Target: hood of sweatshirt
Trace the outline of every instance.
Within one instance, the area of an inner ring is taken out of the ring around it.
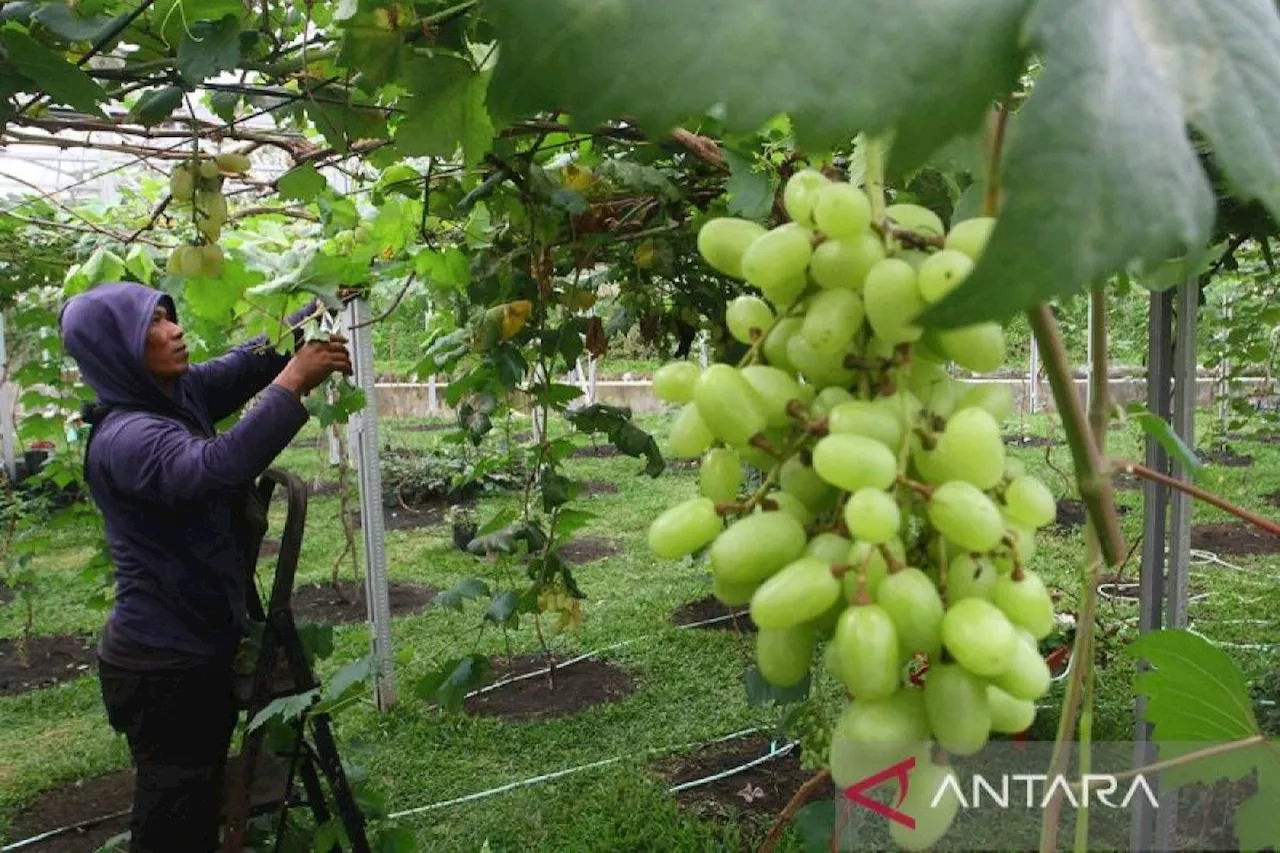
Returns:
[[[164,306],[176,323],[176,309],[172,298],[162,292],[130,281],[101,284],[71,299],[64,307],[60,316],[60,327],[65,350],[78,364],[84,381],[95,391],[100,404],[166,410],[174,409],[175,401],[165,394],[146,367],[146,350],[148,334],[156,306]]]

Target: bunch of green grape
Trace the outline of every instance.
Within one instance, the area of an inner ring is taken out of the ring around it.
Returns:
[[[171,252],[166,266],[170,273],[186,276],[221,277],[224,264],[224,255],[218,243],[223,226],[228,218],[228,205],[222,189],[226,174],[244,174],[250,167],[250,160],[246,155],[229,152],[209,158],[187,160],[177,164],[170,174],[170,194],[174,204],[191,207],[192,221],[199,236],[197,243],[178,246]]]
[[[909,204],[889,205],[874,223],[872,201],[860,187],[803,170],[784,187],[784,204],[791,221],[769,230],[744,219],[713,218],[698,232],[699,251],[711,266],[752,286],[760,295],[740,295],[727,307],[726,326],[749,350],[741,365],[669,363],[654,376],[655,394],[679,407],[667,448],[675,458],[700,458],[700,496],[667,509],[649,527],[649,546],[663,559],[705,553],[712,572],[714,593],[726,606],[747,606],[758,627],[756,654],[760,675],[779,688],[801,684],[818,655],[850,697],[830,737],[829,764],[837,786],[851,784],[911,754],[934,777],[949,773],[948,755],[974,755],[994,733],[1024,732],[1050,685],[1050,672],[1037,647],[1056,624],[1050,593],[1031,567],[1036,530],[1055,519],[1055,500],[1046,486],[1005,455],[1000,426],[1012,409],[1012,395],[1004,386],[965,384],[948,372],[948,361],[978,373],[995,370],[1005,358],[1004,333],[996,322],[945,331],[923,329],[915,318],[967,278],[996,224],[992,218],[968,218],[947,231],[933,211]],[[893,823],[896,842],[912,850],[930,846],[949,828],[954,808],[920,809],[914,831]],[[743,487],[745,465],[761,471],[764,485],[750,493]]]

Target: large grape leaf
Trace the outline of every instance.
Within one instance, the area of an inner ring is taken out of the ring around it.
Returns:
[[[476,73],[466,60],[447,56],[440,56],[433,59],[417,59],[408,64],[406,77],[412,96],[405,107],[406,114],[396,129],[395,140],[398,150],[410,156],[452,157],[461,145],[465,163],[475,165],[487,151],[492,140],[494,129],[485,105],[489,73]]]
[[[1237,841],[1241,850],[1250,851],[1280,849],[1280,820],[1276,820],[1280,812],[1280,758],[1272,745],[1271,749],[1259,752],[1257,791],[1237,807],[1234,826]]]
[[[1275,217],[1280,218],[1280,20],[1274,0],[1132,0],[1137,22],[1156,49],[1163,69],[1175,81],[1188,120],[1205,134],[1236,195],[1260,200]]]
[[[221,71],[233,70],[240,59],[240,25],[235,15],[228,15],[217,21],[200,21],[193,25],[183,38],[177,53],[177,70],[188,83],[197,84]]]
[[[878,131],[909,115],[899,149],[903,167],[915,164],[950,136],[978,124],[991,99],[1014,83],[1024,55],[1018,38],[1029,0],[683,0],[491,0],[488,4],[502,46],[488,101],[494,113],[506,119],[546,109],[566,110],[585,126],[625,114],[660,133],[688,117],[719,107],[730,131],[753,131],[780,111],[792,115],[799,143],[811,149],[850,139],[856,130]]]
[[[81,69],[63,59],[59,54],[38,43],[27,34],[17,29],[0,30],[0,45],[4,48],[11,66],[34,84],[35,90],[47,94],[51,101],[99,116],[103,115],[98,104],[108,98],[105,91]]]
[[[963,285],[934,307],[924,319],[950,326],[1004,317],[1038,302],[1077,292],[1140,259],[1154,264],[1187,251],[1198,251],[1207,239],[1214,211],[1214,197],[1187,135],[1179,97],[1161,66],[1158,47],[1149,42],[1134,0],[1079,0],[1068,3],[1040,3],[1030,17],[1030,33],[1043,50],[1044,70],[1011,133],[1002,173],[1007,199],[989,245],[980,263]]]
[[[1244,675],[1228,655],[1204,638],[1185,630],[1160,630],[1143,635],[1125,649],[1135,659],[1148,661],[1152,668],[1137,675],[1134,692],[1146,697],[1145,719],[1151,724],[1162,761],[1213,745],[1242,741],[1260,733]],[[1166,772],[1164,779],[1172,786],[1197,781],[1213,782],[1220,778],[1239,779],[1251,773],[1261,753],[1256,749],[1241,749],[1193,762]]]

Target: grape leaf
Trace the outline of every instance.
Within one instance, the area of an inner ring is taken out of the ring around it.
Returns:
[[[378,26],[374,10],[356,14],[345,23],[340,52],[337,61],[340,66],[359,71],[361,80],[360,85],[365,91],[372,91],[400,75],[405,59],[412,56],[401,34],[394,30],[388,30]]]
[[[785,705],[802,701],[809,696],[812,675],[807,675],[799,684],[786,688],[775,687],[764,678],[756,666],[744,675],[744,684],[746,689],[748,705],[754,707],[772,704]]]
[[[483,596],[491,596],[491,591],[487,583],[479,578],[472,577],[463,580],[450,589],[437,595],[433,601],[433,606],[442,607],[460,612],[462,611],[464,601],[476,599]],[[487,533],[492,531],[481,531],[481,533]]]
[[[149,90],[143,92],[129,113],[144,127],[151,127],[165,121],[182,102],[183,98],[183,90],[175,85],[161,88]]]
[[[1273,0],[1139,0],[1133,4],[1138,21],[1153,44],[1164,70],[1176,83],[1188,120],[1209,138],[1218,161],[1239,196],[1259,199],[1275,217],[1280,218],[1280,48],[1280,16]]]
[[[71,5],[58,2],[44,2],[32,15],[32,19],[37,21],[59,37],[68,41],[82,41],[95,42],[115,24],[117,20],[101,14],[83,15]]]
[[[775,190],[766,171],[754,171],[752,158],[731,150],[725,149],[724,158],[730,169],[730,177],[726,184],[725,190],[729,197],[727,209],[730,214],[748,219],[763,220],[768,217],[772,209]]]
[[[955,133],[976,127],[991,100],[1014,82],[1023,60],[1019,29],[1030,0],[775,0],[705,0],[696,4],[680,0],[546,0],[536,4],[515,0],[493,0],[488,5],[502,46],[490,93],[490,108],[504,120],[549,109],[571,113],[583,127],[622,115],[633,116],[651,131],[662,133],[685,118],[718,107],[729,131],[753,132],[780,111],[792,116],[800,146],[815,150],[849,138],[858,130],[879,131],[910,115],[899,156],[904,170]]]
[[[567,539],[574,533],[591,521],[599,517],[597,514],[584,510],[564,509],[557,514],[554,531],[557,538],[563,540]]]
[[[922,317],[923,322],[951,326],[1007,317],[1038,302],[1075,293],[1139,260],[1153,264],[1204,247],[1214,213],[1214,196],[1188,139],[1179,97],[1161,66],[1159,47],[1146,38],[1138,3],[1082,0],[1071,3],[1041,3],[1029,18],[1030,34],[1043,51],[1044,70],[1010,133],[1002,173],[1007,200],[984,256],[967,280]]]
[[[328,184],[324,176],[320,174],[313,164],[307,163],[292,169],[280,177],[277,181],[277,189],[282,199],[304,201],[310,201],[327,188]]]
[[[406,65],[405,76],[411,95],[404,107],[406,113],[395,131],[396,146],[406,155],[452,157],[461,145],[464,161],[467,166],[475,165],[489,149],[494,133],[494,128],[485,106],[486,92],[489,83],[488,72],[476,73],[467,61],[451,56],[439,56],[432,59],[416,59]]]
[[[1162,761],[1213,744],[1223,744],[1256,736],[1259,730],[1245,678],[1231,658],[1204,638],[1185,630],[1168,629],[1147,633],[1126,647],[1126,654],[1137,660],[1145,660],[1154,668],[1138,673],[1133,690],[1146,698],[1145,718],[1153,727],[1153,733]],[[1253,770],[1259,751],[1243,749],[1196,761],[1165,772],[1169,784],[1179,785],[1197,781],[1211,782],[1222,777],[1238,780]]]
[[[376,659],[371,655],[367,655],[359,659],[347,663],[341,668],[329,679],[325,689],[325,705],[331,705],[340,700],[354,687],[367,681],[377,675],[378,668]]]
[[[506,590],[493,597],[484,615],[484,620],[500,625],[510,627],[518,627],[518,616],[520,597],[518,593],[512,590]]]
[[[229,15],[238,16],[245,14],[244,0],[156,0],[151,9],[152,30],[168,46],[180,46],[188,31],[194,29],[196,23],[202,21],[217,21]]]
[[[1192,449],[1177,435],[1166,421],[1136,401],[1125,408],[1129,418],[1137,422],[1145,432],[1159,442],[1168,454],[1176,458],[1192,476],[1202,469],[1202,464]]]
[[[233,70],[240,59],[240,29],[236,16],[228,15],[217,21],[201,21],[194,24],[184,37],[177,53],[177,67],[181,76],[191,84],[199,83],[221,71]]]
[[[1272,750],[1260,750],[1254,754],[1259,757],[1257,791],[1237,806],[1234,823],[1236,839],[1240,849],[1252,851],[1280,849],[1280,822],[1276,818],[1280,811],[1280,760]]]
[[[52,102],[66,105],[96,116],[104,116],[97,104],[107,99],[107,94],[95,81],[79,68],[63,59],[59,54],[45,47],[20,30],[10,28],[0,31],[0,42],[8,56],[10,64],[35,85],[36,90],[47,94]]]
[[[282,722],[290,722],[298,718],[314,704],[320,697],[319,688],[313,688],[305,692],[276,698],[253,717],[247,728],[247,732],[253,732],[273,718],[279,717]]]

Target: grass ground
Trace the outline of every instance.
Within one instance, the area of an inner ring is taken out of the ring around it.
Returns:
[[[742,684],[748,654],[731,632],[678,630],[670,622],[673,608],[709,593],[709,581],[702,567],[653,559],[643,544],[648,521],[663,508],[696,492],[695,476],[669,471],[656,481],[637,475],[638,461],[621,457],[570,460],[573,476],[616,483],[619,492],[583,498],[584,506],[599,516],[580,533],[618,539],[621,553],[579,568],[578,578],[587,594],[585,627],[554,639],[553,647],[570,654],[621,644],[601,656],[632,671],[640,685],[632,697],[564,719],[518,723],[432,711],[409,698],[385,716],[362,704],[341,715],[338,733],[345,752],[363,764],[386,791],[391,811],[410,809],[603,759],[621,757],[616,763],[480,800],[439,808],[405,820],[422,850],[477,851],[487,842],[492,851],[732,850],[759,842],[764,829],[759,819],[705,820],[678,807],[650,765],[651,752],[777,722],[777,711],[748,706]],[[92,675],[59,687],[0,699],[0,839],[8,840],[8,822],[23,803],[50,787],[127,766],[125,746],[108,728]],[[1263,645],[1280,641],[1280,557],[1227,558],[1236,568],[1203,562],[1193,567],[1192,625],[1214,641]],[[505,646],[500,631],[480,629],[480,614],[474,606],[461,614],[435,608],[396,620],[393,643],[406,655],[397,673],[405,685],[447,657],[475,651],[497,655]],[[89,551],[86,531],[60,533],[59,548],[42,556],[35,633],[97,633],[104,614],[89,607],[77,571]],[[387,534],[391,577],[448,588],[461,579],[494,571],[491,566],[455,550],[444,526]],[[1251,468],[1208,468],[1202,482],[1234,501],[1273,517],[1276,511],[1263,497],[1280,488],[1280,445],[1238,441],[1235,450],[1256,457]],[[343,544],[336,497],[313,498],[298,583],[326,579]],[[1100,679],[1094,727],[1098,740],[1127,739],[1132,727],[1131,666],[1113,654]],[[1072,607],[1083,550],[1082,533],[1043,535],[1033,566],[1064,591],[1063,607]],[[1013,451],[1061,495],[1070,491],[1068,452],[1062,447]],[[325,672],[368,652],[367,630],[360,625],[338,629],[338,647]],[[322,451],[288,450],[278,464],[308,477],[331,478]],[[1135,631],[1136,608],[1130,603],[1106,602],[1101,615],[1121,641]],[[443,434],[406,431],[395,424],[383,424],[385,443],[429,450]],[[1251,679],[1274,669],[1274,651],[1229,648]],[[1141,492],[1123,491],[1118,502],[1133,509],[1122,521],[1131,542],[1141,530]],[[1112,453],[1137,459],[1141,439],[1131,427],[1111,436]],[[0,607],[0,637],[15,636],[22,624],[16,607]],[[1049,697],[1035,730],[1048,737],[1055,725],[1056,692]],[[537,641],[527,626],[509,636],[516,652],[534,651]],[[480,499],[481,520],[516,498],[499,494]],[[1009,431],[1049,433],[1047,418],[1007,424]],[[1196,523],[1227,520],[1219,511],[1197,506]],[[789,835],[783,850],[799,850],[799,841]],[[647,425],[662,429],[660,416]],[[1126,572],[1136,579],[1137,561]]]

